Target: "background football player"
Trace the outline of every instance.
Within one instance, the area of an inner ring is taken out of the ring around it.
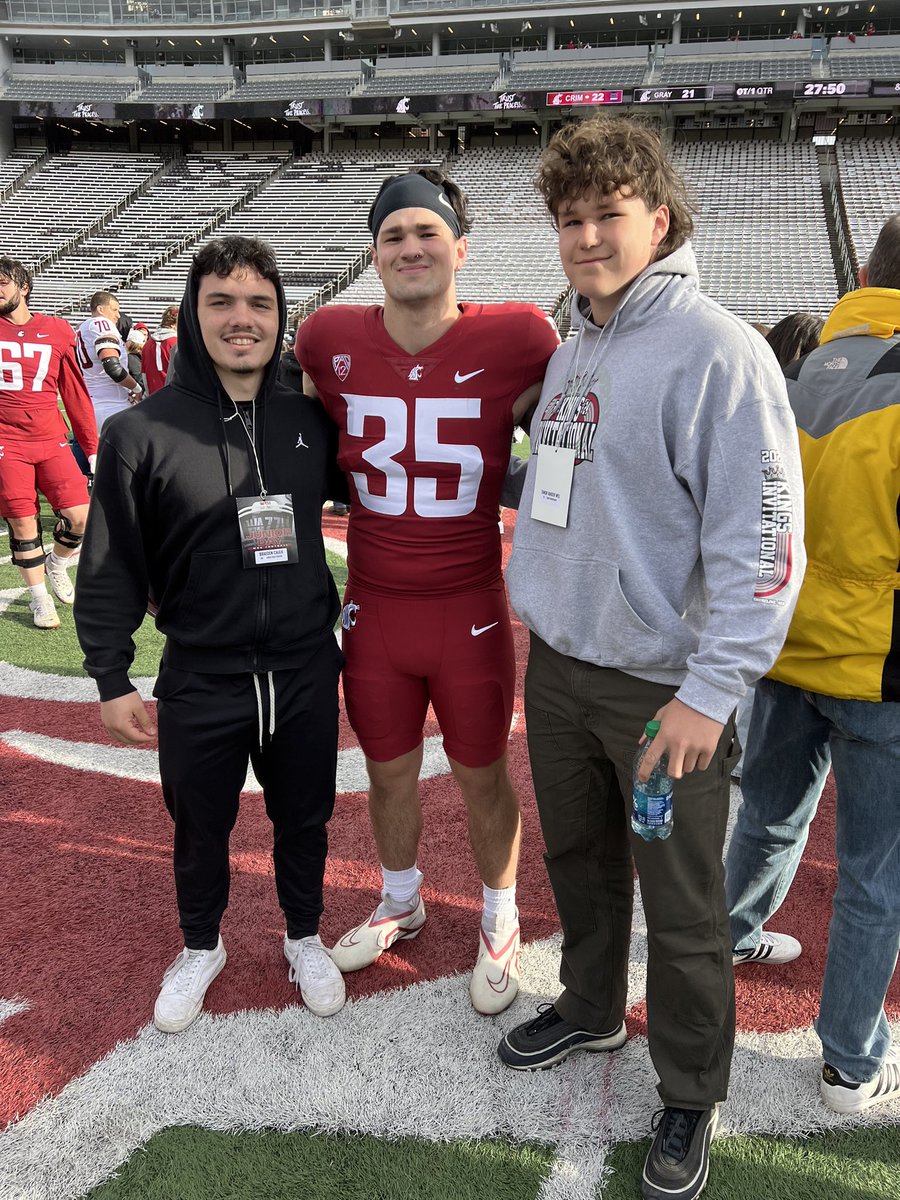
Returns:
[[[87,484],[68,446],[68,432],[57,402],[60,395],[74,432],[92,467],[97,448],[97,432],[92,405],[74,355],[75,334],[65,320],[28,310],[33,278],[22,262],[3,255],[0,259],[0,513],[9,524],[11,557],[31,591],[30,607],[36,627],[49,630],[60,626],[53,598],[47,592],[45,574],[61,602],[72,605],[75,591],[67,571],[80,546],[88,508]],[[37,490],[47,497],[58,519],[54,528],[54,544],[49,556],[44,553]]]

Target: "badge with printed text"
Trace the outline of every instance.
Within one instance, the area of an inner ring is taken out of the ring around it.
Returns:
[[[565,528],[567,524],[575,462],[575,449],[570,447],[558,447],[541,444],[536,457],[537,465],[531,515],[534,519]]]
[[[243,562],[244,568],[249,568],[299,562],[291,494],[276,495],[235,497],[241,536]]]

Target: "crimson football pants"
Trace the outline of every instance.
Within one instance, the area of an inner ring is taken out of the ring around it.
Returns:
[[[174,869],[179,914],[186,945],[192,949],[213,949],[217,943],[220,922],[228,902],[230,882],[229,838],[237,817],[240,794],[250,761],[263,790],[266,810],[274,828],[273,855],[276,889],[291,939],[316,934],[323,905],[322,892],[327,846],[327,824],[334,808],[338,731],[338,678],[343,657],[331,637],[305,667],[269,673],[221,675],[188,672],[163,665],[154,692],[158,702],[159,758],[164,799],[175,824]]]

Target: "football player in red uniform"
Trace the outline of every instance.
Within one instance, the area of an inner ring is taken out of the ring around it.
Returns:
[[[446,752],[466,805],[470,840],[483,883],[484,911],[470,996],[477,1011],[495,1014],[510,1005],[518,989],[519,928],[514,892],[520,833],[519,806],[507,771],[506,751],[514,694],[514,650],[501,567],[497,514],[514,426],[537,396],[547,362],[560,341],[554,323],[532,304],[458,304],[455,273],[465,264],[469,222],[465,197],[451,180],[428,168],[386,180],[369,213],[374,263],[385,287],[385,306],[336,306],[319,310],[300,326],[296,348],[307,390],[317,393],[340,430],[339,463],[350,478],[349,575],[343,612],[344,690],[348,716],[366,755],[371,819],[383,869],[382,901],[368,919],[339,939],[331,954],[343,972],[366,967],[397,940],[415,937],[426,920],[416,854],[423,820],[417,786],[423,755],[423,726],[430,701],[440,724]]]
[[[75,335],[68,323],[57,317],[30,312],[28,306],[33,276],[20,261],[0,256],[0,513],[8,523],[12,559],[32,593],[30,604],[35,626],[48,630],[60,626],[55,605],[46,588],[45,571],[59,600],[72,605],[75,591],[67,570],[82,541],[88,507],[87,485],[68,445],[68,432],[57,403],[60,395],[74,432],[92,467],[97,448],[97,430],[92,405],[74,354]],[[56,516],[53,550],[45,556],[39,511],[38,489],[48,498]]]

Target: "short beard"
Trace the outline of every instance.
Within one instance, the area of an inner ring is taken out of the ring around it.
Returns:
[[[20,293],[14,300],[12,299],[6,301],[0,302],[0,316],[4,316],[8,315],[19,307],[22,298]]]

